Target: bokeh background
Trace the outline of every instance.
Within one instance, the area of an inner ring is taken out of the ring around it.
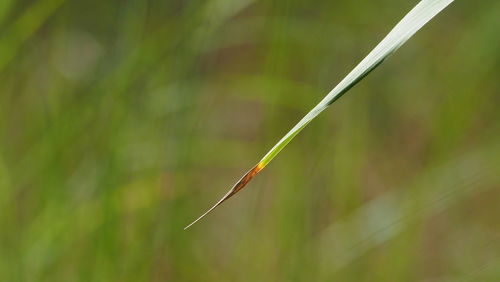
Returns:
[[[241,0],[121,0],[0,0],[0,281],[500,281],[500,40],[499,33],[500,4],[497,0],[457,1],[437,17],[385,63],[307,127],[245,190],[186,232],[182,228],[212,204],[344,76],[355,66],[417,1]]]

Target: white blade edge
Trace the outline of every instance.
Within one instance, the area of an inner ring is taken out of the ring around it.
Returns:
[[[325,96],[323,100],[319,103],[296,124],[267,154],[262,158],[261,163],[268,164],[270,160],[279,153],[279,151],[313,119],[336,100],[367,75],[371,71],[375,68],[386,58],[394,52],[416,33],[421,28],[454,0],[422,0],[397,24],[375,48],[335,87]]]

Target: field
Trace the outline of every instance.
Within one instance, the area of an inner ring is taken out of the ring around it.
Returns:
[[[455,1],[370,75],[312,122],[242,191],[187,231],[182,229],[217,200],[373,48],[417,1],[241,0],[133,0],[113,1],[91,0],[0,0],[0,281],[208,281],[500,281],[500,3],[496,1]]]

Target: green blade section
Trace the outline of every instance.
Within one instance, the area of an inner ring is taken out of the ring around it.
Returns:
[[[401,46],[417,32],[421,28],[454,0],[422,0],[398,23],[376,47],[329,93],[286,134],[261,160],[259,163],[263,168],[309,123],[324,110],[365,77],[373,70],[381,64],[384,60]]]

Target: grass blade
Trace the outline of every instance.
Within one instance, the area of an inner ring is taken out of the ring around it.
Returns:
[[[335,87],[280,140],[265,156],[232,187],[227,194],[206,212],[186,227],[185,230],[204,217],[225,201],[237,193],[281,151],[304,127],[323,111],[371,72],[409,39],[421,28],[454,0],[422,0],[398,23],[376,47]]]

